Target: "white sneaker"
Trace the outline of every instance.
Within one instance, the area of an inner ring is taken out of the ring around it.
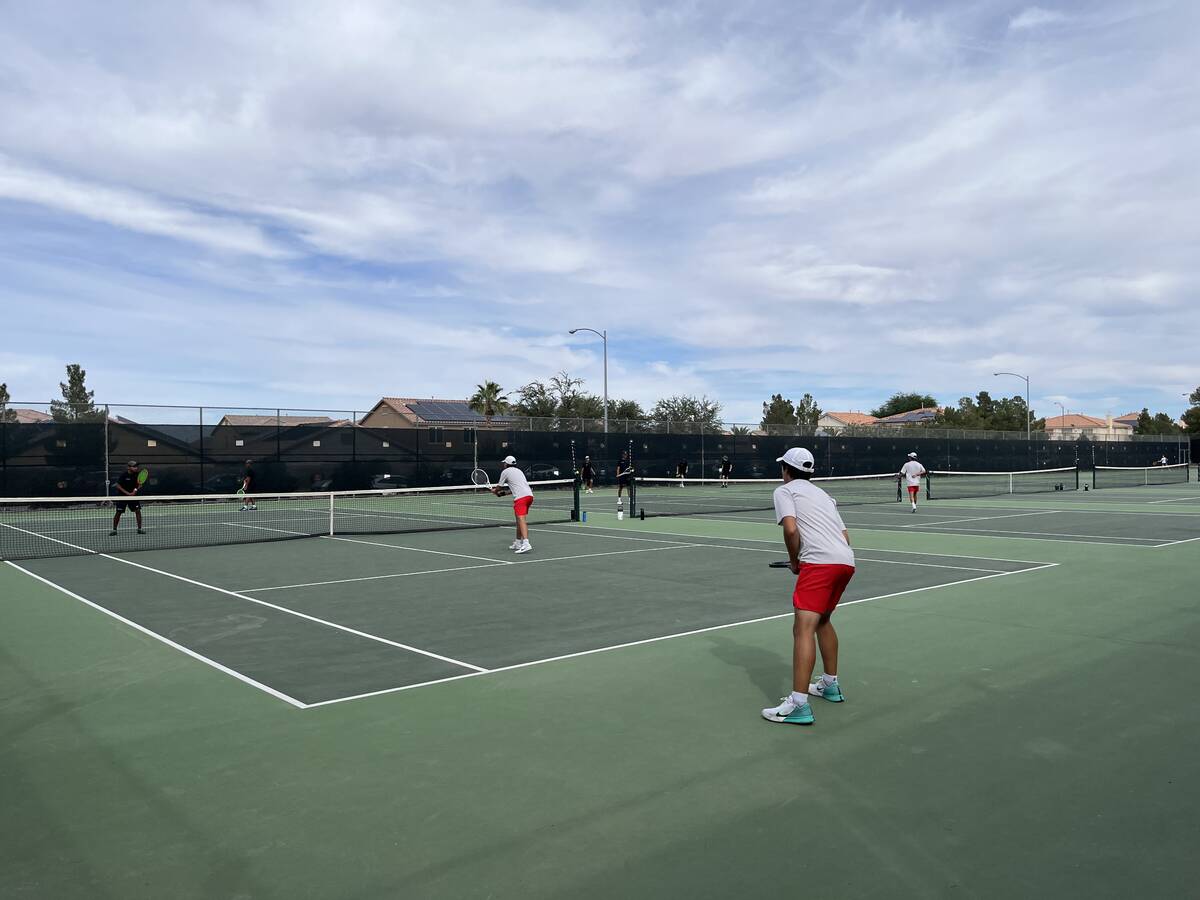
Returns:
[[[515,553],[518,554],[522,554],[530,552],[532,549],[531,545],[526,541],[516,548]]]
[[[808,703],[797,705],[790,695],[783,698],[779,706],[762,710],[762,717],[769,721],[780,723],[808,725],[813,724],[814,719],[811,707]]]
[[[514,540],[508,549],[513,550],[517,550],[521,545],[521,540]]]
[[[239,511],[246,511],[250,508],[244,504],[240,509]]]

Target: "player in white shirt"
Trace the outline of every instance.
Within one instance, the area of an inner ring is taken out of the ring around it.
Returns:
[[[836,703],[844,700],[837,678],[838,638],[830,618],[855,572],[855,561],[848,534],[834,499],[811,481],[815,468],[814,456],[805,448],[790,448],[780,459],[783,484],[774,491],[775,518],[782,527],[791,569],[798,577],[793,592],[793,682],[791,695],[783,698],[779,706],[762,710],[762,717],[773,722],[804,725],[813,723],[814,718],[808,699],[810,694]],[[820,650],[824,674],[811,684],[816,654],[815,644]]]
[[[528,553],[532,549],[529,541],[527,515],[534,499],[532,490],[522,470],[516,467],[516,459],[511,455],[504,458],[502,470],[492,491],[498,498],[506,490],[512,494],[514,515],[516,520],[516,539],[510,547],[518,554]]]
[[[917,502],[922,478],[928,474],[924,466],[918,461],[916,452],[909,452],[908,461],[900,468],[899,474],[905,481],[908,496],[914,513],[917,509]]]

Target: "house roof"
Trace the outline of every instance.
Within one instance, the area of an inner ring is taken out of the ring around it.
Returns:
[[[1061,429],[1065,428],[1086,429],[1107,428],[1106,419],[1080,414],[1069,414],[1065,416],[1050,417],[1046,419],[1046,429]],[[1113,425],[1117,428],[1128,428],[1132,426],[1113,418]]]
[[[383,397],[372,410],[372,413],[381,406],[386,406],[395,412],[416,424],[473,424],[488,421],[488,417],[471,408],[469,401],[460,399],[456,400],[431,398],[407,398]],[[490,418],[492,424],[513,421],[512,417],[497,415]]]
[[[220,420],[219,425],[243,426],[258,426],[320,424],[328,425],[347,424],[348,420],[338,422],[326,416],[285,416],[263,415],[226,415]]]
[[[939,411],[937,407],[923,407],[916,409],[899,413],[876,420],[878,424],[913,424],[930,422],[935,419]]]
[[[48,414],[36,410],[25,408],[10,408],[9,411],[15,414],[17,423],[23,424],[27,424],[51,421],[52,417]]]
[[[824,417],[834,419],[846,425],[872,425],[879,421],[876,417],[860,412],[851,412],[831,411],[824,413]]]

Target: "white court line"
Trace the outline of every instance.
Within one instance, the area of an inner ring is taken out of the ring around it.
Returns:
[[[1194,542],[1196,541],[1200,541],[1200,537],[1196,537],[1194,538],[1186,539],[1174,541],[1156,545],[1153,546],[1157,547],[1165,547]]]
[[[1176,498],[1159,500],[1147,501],[1149,505],[1191,501],[1196,501],[1200,500],[1200,495],[1194,495],[1196,496],[1191,496]]]
[[[46,540],[81,551],[87,554],[98,554],[99,551],[94,550],[51,537],[6,523],[0,523],[4,527],[35,537]]]
[[[1059,510],[1050,510],[1048,511],[1039,511],[1000,515],[998,516],[983,516],[968,518],[963,518],[953,519],[946,522],[930,523],[917,522],[909,525],[899,526],[901,528],[913,528],[928,524],[941,526],[973,521],[990,521],[1000,519],[1056,514],[1060,512]]]
[[[671,541],[671,546],[631,550],[607,551],[595,553],[532,559],[509,562],[493,560],[490,565],[465,566],[423,571],[395,573],[316,582],[255,588],[244,588],[239,590],[250,593],[321,586],[369,581],[393,579],[422,575],[466,571],[477,569],[506,566],[525,566],[533,564],[631,554],[712,546],[704,544],[679,544]]]
[[[297,708],[306,708],[306,704],[280,691],[253,679],[246,675],[223,665],[218,662],[149,629],[68,589],[13,562],[7,561],[8,565],[36,580],[162,643],[227,675],[231,676]]]
[[[949,559],[970,559],[996,561],[1024,563],[1032,565],[1042,565],[1044,561],[1034,561],[1018,559],[971,555],[940,553],[925,551],[897,550],[885,548],[860,548],[867,551],[910,555],[931,556]],[[778,546],[782,545],[782,538],[772,540],[736,537],[712,538],[714,536],[664,531],[651,531],[650,533],[692,538],[694,540],[729,540],[745,543],[768,543]],[[583,530],[570,532],[544,528],[540,529],[562,534],[587,534],[596,530],[624,531],[620,527],[587,524]],[[632,540],[651,540],[647,538],[637,538],[623,535],[593,535],[599,537]],[[880,527],[876,530],[893,531],[893,529]],[[766,525],[771,523],[757,522],[751,524]]]
[[[486,672],[470,673],[414,684],[384,689],[307,704],[309,709],[406,691],[486,675],[490,675],[617,650],[639,646],[721,630],[769,621],[793,617],[793,612],[788,612],[633,641],[490,669]],[[1059,563],[1046,563],[1028,569],[992,574],[946,583],[843,602],[838,608],[916,593],[1057,567]]]
[[[378,541],[370,541],[347,537],[323,535],[326,539],[370,546],[448,556],[467,559],[481,560],[491,563],[498,563],[504,565],[513,565],[515,562],[499,560],[491,557],[484,557],[461,553],[420,548],[387,543]]]
[[[1075,535],[1067,533],[1045,533],[999,530],[990,531],[983,529],[965,529],[960,532],[964,536],[986,536],[991,533],[1005,537],[1046,542],[1109,546],[1152,547],[1160,545],[1145,543],[1154,539],[1144,538],[1120,538],[1096,541],[1078,540],[1065,540],[1072,537],[1086,538],[1091,537],[1104,538],[1109,536]],[[885,525],[850,524],[849,529],[852,533],[856,530],[881,531],[896,534],[945,534],[954,535],[955,531],[906,531]],[[744,524],[775,528],[775,523],[748,520],[689,516],[689,520],[722,523],[734,521]],[[1057,534],[1058,538],[1050,537],[1026,537],[1040,534]],[[941,527],[934,523],[924,526],[930,528]],[[1143,543],[1125,543],[1125,541],[1139,541]],[[736,540],[750,540],[739,538],[732,538]],[[880,551],[884,552],[901,552],[899,551]]]
[[[245,594],[222,588],[180,575],[108,554],[98,554],[103,558],[154,573],[243,600],[363,638],[425,656],[482,673],[488,671],[482,667],[378,636],[327,620],[252,597]]]

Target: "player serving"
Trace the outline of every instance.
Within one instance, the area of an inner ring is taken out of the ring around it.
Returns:
[[[899,471],[899,475],[904,478],[906,484],[908,497],[911,503],[912,512],[917,512],[917,502],[922,477],[928,474],[924,466],[918,461],[916,452],[909,452],[908,461],[903,464]]]
[[[720,479],[720,487],[725,488],[729,487],[729,482],[732,472],[732,464],[728,456],[723,456],[721,462],[719,471]]]
[[[590,494],[594,493],[595,468],[591,462],[590,456],[585,456],[579,475],[586,493]]]
[[[498,497],[503,496],[505,491],[510,492],[513,498],[513,507],[516,524],[516,539],[509,547],[518,554],[523,554],[531,551],[528,531],[527,516],[534,499],[533,492],[523,471],[516,467],[516,458],[510,455],[502,460],[503,467],[497,479],[497,484],[490,490]]]
[[[837,678],[838,637],[831,623],[831,616],[855,571],[855,558],[849,542],[849,536],[832,497],[811,482],[815,468],[814,457],[806,448],[790,448],[779,460],[783,484],[775,489],[773,497],[777,522],[782,526],[791,571],[798,575],[793,594],[793,690],[776,708],[762,709],[762,716],[771,722],[807,725],[815,720],[808,699],[813,694],[835,703],[844,701]],[[813,683],[809,683],[815,664],[814,638],[820,649],[824,674]]]
[[[139,478],[140,473],[137,461],[129,460],[126,469],[114,483],[118,492],[129,497],[135,497],[145,482],[145,478]],[[120,519],[127,508],[135,514],[137,534],[144,535],[141,505],[139,500],[115,500],[115,511],[110,536],[117,536]]]

